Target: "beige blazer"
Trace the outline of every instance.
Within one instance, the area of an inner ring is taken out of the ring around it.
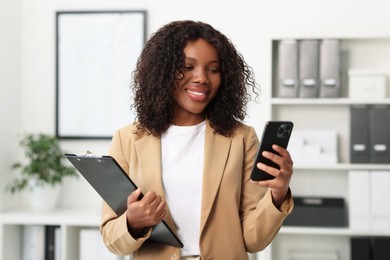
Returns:
[[[247,252],[256,252],[262,250],[270,243],[277,233],[283,221],[292,210],[293,202],[290,194],[279,210],[273,205],[271,195],[269,191],[250,182],[250,174],[257,151],[259,142],[254,129],[242,124],[235,132],[233,136],[228,138],[215,133],[207,121],[206,126],[203,183],[201,207],[200,238],[199,244],[201,260],[234,260],[247,259]],[[161,146],[160,137],[144,134],[133,134],[134,125],[129,125],[117,131],[113,138],[110,153],[144,193],[150,190],[164,197],[161,173]],[[149,242],[150,231],[142,238],[135,239],[128,233],[125,213],[119,217],[103,201],[102,212],[101,232],[105,244],[112,252],[121,255],[133,255],[136,260],[144,259],[151,260],[180,259],[179,249],[170,246]],[[168,210],[165,220],[172,230],[176,231],[174,222]]]

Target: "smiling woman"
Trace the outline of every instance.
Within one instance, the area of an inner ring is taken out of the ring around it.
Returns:
[[[176,21],[161,27],[148,41],[139,58],[133,76],[134,105],[137,116],[137,121],[118,130],[112,140],[110,153],[140,188],[128,195],[126,212],[118,217],[107,204],[103,204],[101,229],[104,242],[112,252],[123,255],[132,254],[136,260],[195,259],[222,259],[227,260],[248,259],[247,252],[256,252],[265,248],[277,234],[283,221],[292,210],[293,204],[289,184],[292,173],[292,160],[288,151],[280,147],[276,149],[278,154],[272,154],[267,157],[280,166],[280,170],[264,170],[276,178],[262,182],[250,182],[250,174],[259,144],[254,128],[243,124],[251,89],[256,94],[257,90],[252,71],[227,37],[207,23],[189,21]],[[183,249],[151,242],[149,238],[154,227],[161,219],[165,221],[184,244]],[[141,192],[145,195],[139,200]]]
[[[217,62],[208,70],[219,72],[221,79],[220,87],[217,94],[204,112],[205,117],[209,120],[215,131],[225,136],[232,134],[234,129],[246,117],[246,104],[251,97],[247,87],[257,94],[257,87],[254,80],[252,71],[227,37],[209,25],[201,22],[183,21],[177,21],[160,28],[146,44],[138,60],[137,67],[134,73],[133,90],[135,94],[134,107],[137,113],[137,119],[139,123],[137,127],[138,131],[144,130],[154,135],[160,135],[172,124],[175,101],[172,94],[178,86],[178,82],[187,72],[191,72],[196,57],[207,50],[199,50],[195,58],[190,55],[196,50],[192,48],[191,53],[184,53],[184,49],[190,45],[194,45],[197,40],[203,40],[204,45],[209,44],[214,50],[208,48],[207,52],[216,52],[206,59]]]

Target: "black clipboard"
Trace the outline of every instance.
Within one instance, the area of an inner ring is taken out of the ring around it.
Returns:
[[[127,198],[130,194],[132,192],[137,189],[136,185],[118,164],[112,156],[99,156],[67,154],[65,154],[66,157],[80,173],[89,183],[118,216],[122,215],[127,209]],[[152,233],[148,240],[173,246],[183,248],[183,244],[179,239],[164,221],[163,221],[152,228]]]

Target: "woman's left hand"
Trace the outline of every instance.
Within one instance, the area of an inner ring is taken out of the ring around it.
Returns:
[[[258,185],[264,187],[268,187],[271,191],[272,196],[274,205],[279,208],[282,203],[285,199],[289,189],[289,185],[293,172],[293,162],[289,152],[285,149],[276,145],[271,146],[275,151],[279,153],[280,155],[270,152],[265,151],[262,155],[280,166],[280,169],[277,169],[259,162],[256,166],[260,169],[275,177],[274,179],[261,181],[251,181]]]

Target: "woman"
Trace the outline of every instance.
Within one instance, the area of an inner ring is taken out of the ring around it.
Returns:
[[[289,184],[292,174],[292,160],[287,150],[275,145],[275,149],[280,155],[269,153],[263,155],[280,165],[280,171],[262,164],[256,166],[276,177],[272,180],[256,182],[249,180],[259,143],[254,129],[242,123],[246,115],[246,105],[249,99],[248,86],[256,93],[256,87],[252,72],[234,46],[226,37],[208,24],[191,21],[176,21],[163,26],[150,38],[140,56],[134,74],[134,106],[137,113],[137,122],[118,130],[113,137],[110,153],[140,188],[129,195],[126,214],[118,216],[103,202],[101,231],[104,242],[112,252],[122,255],[133,254],[135,259],[216,259],[227,260],[248,259],[247,252],[256,252],[265,248],[273,239],[287,215],[291,212],[293,205]],[[148,241],[152,227],[164,219],[185,245],[183,249]],[[141,192],[145,194],[141,200],[137,200]]]

